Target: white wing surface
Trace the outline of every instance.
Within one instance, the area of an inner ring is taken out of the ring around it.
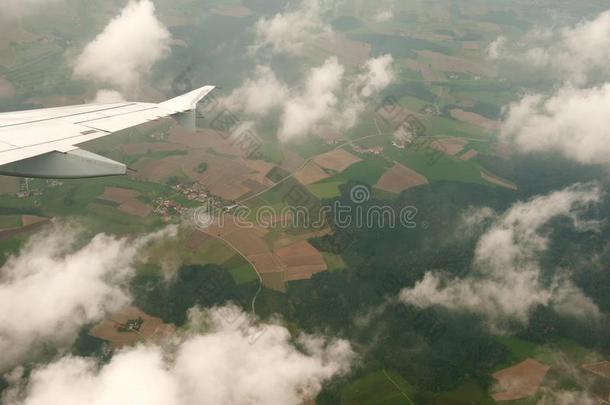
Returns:
[[[127,169],[126,165],[80,149],[76,145],[148,122],[171,116],[178,118],[181,122],[185,119],[194,130],[195,109],[197,104],[213,90],[215,86],[205,86],[185,94],[159,104],[131,102],[108,104],[93,104],[5,113],[0,113],[0,174],[27,177],[56,178],[73,178],[94,177],[125,174]]]

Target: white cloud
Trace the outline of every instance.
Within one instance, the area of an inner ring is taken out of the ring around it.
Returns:
[[[102,89],[104,90],[99,90],[96,94],[95,98],[90,103],[101,103],[99,104],[116,103],[124,102],[126,101],[124,97],[121,93],[114,90],[110,90]]]
[[[487,50],[487,55],[490,59],[495,60],[501,59],[509,56],[505,54],[506,50],[505,49],[507,41],[506,37],[501,36],[488,45]]]
[[[598,405],[600,402],[589,394],[586,392],[564,391],[566,390],[553,389],[545,392],[537,403],[537,405],[572,405],[576,404],[581,405]]]
[[[267,66],[257,66],[255,70],[253,79],[246,79],[242,85],[223,100],[225,105],[229,108],[236,108],[253,115],[266,115],[272,110],[279,107],[284,103],[288,96],[288,90],[287,85],[279,81],[272,69]]]
[[[337,58],[333,57],[327,60],[324,65],[311,70],[306,81],[302,94],[296,96],[287,101],[284,107],[281,126],[278,136],[281,141],[301,137],[308,134],[314,126],[332,115],[339,101],[336,93],[341,89],[345,68],[339,64]]]
[[[5,20],[19,18],[29,15],[39,13],[41,7],[47,4],[62,2],[64,0],[2,0],[0,3],[0,20],[5,19]]]
[[[394,12],[392,8],[388,8],[390,9],[382,9],[377,12],[374,18],[375,22],[385,22],[391,20],[394,16]]]
[[[249,316],[234,307],[223,307],[206,311],[192,310],[190,332],[177,339],[174,345],[162,347],[156,345],[138,346],[121,351],[104,364],[77,357],[67,357],[34,370],[28,380],[14,383],[4,398],[8,405],[38,405],[53,403],[72,405],[91,403],[99,405],[113,405],[123,403],[149,405],[214,405],[221,404],[299,405],[306,399],[316,398],[324,383],[335,377],[347,373],[354,360],[354,354],[349,343],[343,340],[331,340],[303,334],[296,340],[301,350],[296,348],[287,329],[277,324],[256,325]]]
[[[74,72],[77,77],[90,79],[115,86],[125,92],[133,92],[139,84],[141,78],[148,73],[154,64],[169,54],[171,35],[165,26],[156,18],[154,4],[149,0],[131,0],[122,11],[120,15],[114,18],[97,38],[86,46],[82,53],[77,59],[74,66]]]
[[[243,84],[222,101],[225,107],[243,112],[251,116],[259,118],[278,111],[281,113],[278,137],[281,142],[302,138],[319,128],[338,130],[345,130],[355,125],[366,106],[366,101],[385,89],[395,78],[392,55],[387,54],[376,58],[371,58],[360,67],[359,72],[353,75],[346,75],[346,68],[339,63],[337,57],[330,57],[322,65],[309,70],[303,82],[292,86],[279,80],[271,68],[267,66],[257,66],[252,78],[246,79]]]
[[[476,235],[482,231],[487,223],[495,218],[495,211],[488,207],[470,207],[462,214],[459,228],[457,232],[461,235],[467,235],[465,236]]]
[[[303,0],[299,7],[292,11],[277,14],[271,19],[262,18],[256,23],[255,28],[256,41],[253,50],[257,51],[265,49],[269,49],[275,53],[301,54],[306,44],[308,44],[321,37],[332,34],[332,28],[322,20],[321,16],[322,10],[322,5],[319,0]]]
[[[345,68],[333,57],[328,59],[324,65],[311,71],[303,89],[298,91],[298,95],[288,100],[285,105],[280,130],[278,136],[281,141],[301,138],[309,134],[318,127],[329,127],[335,130],[344,130],[353,127],[357,122],[361,113],[365,110],[366,100],[376,95],[384,89],[394,80],[393,59],[392,55],[384,55],[377,58],[369,59],[361,68],[361,72],[355,78],[345,77]]]
[[[0,269],[0,333],[0,371],[31,355],[43,344],[60,347],[71,343],[82,326],[88,323],[100,320],[108,313],[129,302],[129,298],[123,287],[134,272],[132,265],[137,258],[139,249],[150,240],[171,234],[172,229],[133,240],[121,239],[102,234],[96,236],[82,246],[78,248],[79,232],[70,226],[57,224],[30,239],[18,256],[11,256]]]
[[[501,36],[488,47],[488,55],[494,59],[506,59],[536,67],[549,74],[554,74],[566,82],[550,95],[528,94],[505,108],[505,116],[501,128],[502,139],[523,152],[555,152],[582,164],[610,164],[610,132],[607,128],[606,119],[610,112],[610,83],[587,88],[586,84],[601,78],[608,78],[610,73],[610,11],[606,11],[593,20],[583,21],[573,27],[532,31],[515,45]]]
[[[225,106],[242,111],[252,116],[265,116],[273,112],[280,112],[280,127],[277,134],[278,139],[283,142],[305,137],[318,130],[342,131],[355,125],[365,108],[365,100],[374,96],[384,89],[394,80],[393,58],[390,54],[367,60],[356,75],[346,75],[346,69],[334,56],[327,59],[323,65],[311,69],[306,73],[304,82],[292,86],[280,81],[269,66],[257,66],[252,79],[247,80],[229,96],[224,101]],[[274,53],[284,53],[292,55],[301,55],[306,45],[326,36],[334,35],[331,27],[323,21],[322,15],[336,8],[340,2],[319,0],[303,0],[297,8],[277,14],[270,19],[262,18],[255,25],[255,42],[251,49],[254,52],[270,50]]]
[[[488,47],[488,56],[493,59],[501,59],[510,60],[543,70],[553,72],[575,83],[581,84],[586,83],[590,74],[599,71],[610,73],[610,29],[610,11],[606,11],[593,20],[585,20],[572,27],[557,29],[536,30],[529,33],[517,43],[510,43],[506,38],[500,37]]]
[[[540,255],[546,250],[549,240],[548,232],[544,227],[553,219],[560,216],[569,217],[578,230],[589,229],[592,224],[582,220],[579,215],[591,205],[600,201],[601,197],[598,187],[579,184],[557,192],[513,205],[510,209],[501,215],[497,215],[494,222],[478,241],[471,273],[463,279],[451,279],[435,273],[427,273],[424,278],[413,287],[402,290],[398,298],[403,302],[420,307],[441,306],[454,310],[475,312],[484,316],[492,328],[502,330],[506,321],[527,322],[530,310],[537,305],[552,305],[557,311],[566,315],[598,316],[598,309],[582,292],[565,277],[558,273],[547,284],[541,281]]]
[[[542,152],[547,151],[558,152],[568,158],[584,164],[610,164],[610,130],[607,125],[607,120],[610,115],[610,83],[590,89],[581,89],[568,85],[562,87],[549,97],[540,94],[526,95],[520,101],[512,103],[506,108],[506,113],[501,128],[501,135],[504,141],[510,142],[520,150],[526,152]]]
[[[391,54],[386,54],[379,57],[370,59],[365,62],[364,69],[365,70],[358,78],[357,83],[360,88],[360,92],[363,97],[370,97],[386,88],[395,78],[395,74],[393,67],[394,60]]]

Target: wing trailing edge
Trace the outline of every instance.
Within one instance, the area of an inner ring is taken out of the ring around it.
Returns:
[[[191,132],[196,132],[196,108],[198,103],[216,87],[208,85],[158,104],[135,102],[108,104],[92,104],[6,113],[0,114],[0,174],[24,177],[51,178],[82,178],[121,175],[126,174],[127,169],[125,165],[95,154],[78,149],[77,145],[149,122],[171,116]]]
[[[0,174],[4,175],[35,178],[86,178],[112,176],[124,175],[127,171],[126,165],[96,154],[78,148],[67,152],[54,151],[4,165],[0,166]]]

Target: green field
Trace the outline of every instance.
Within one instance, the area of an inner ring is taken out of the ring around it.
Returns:
[[[236,252],[230,247],[222,241],[218,239],[213,239],[208,241],[198,250],[194,252],[191,252],[186,261],[195,264],[199,264],[203,265],[208,264],[214,264],[221,265],[235,256]]]
[[[510,366],[520,362],[528,358],[534,359],[544,364],[551,365],[554,363],[554,354],[552,349],[541,345],[511,336],[497,336],[496,340],[507,347],[510,350],[511,356],[507,362],[497,365],[496,370],[499,370]]]
[[[348,180],[365,183],[372,186],[378,182],[378,181],[385,172],[393,166],[392,162],[385,159],[378,158],[380,159],[368,159],[354,164],[347,168],[340,176]]]
[[[341,401],[341,405],[416,405],[410,398],[415,392],[412,386],[398,374],[389,370],[382,370],[367,375],[353,382],[342,392]]]
[[[315,194],[318,198],[325,199],[335,198],[341,195],[339,187],[349,181],[353,181],[367,184],[371,186],[377,183],[378,179],[392,166],[392,162],[382,158],[368,159],[353,164],[341,173],[313,184],[307,186],[308,190]]]
[[[9,255],[13,255],[18,253],[22,246],[25,240],[25,236],[21,236],[19,237],[14,237],[10,238],[0,241],[0,264],[3,264],[6,259]]]
[[[441,393],[436,396],[436,404],[441,405],[493,405],[497,403],[490,397],[488,393],[475,383],[467,383],[449,392]],[[513,405],[512,401],[510,404]]]
[[[326,179],[320,182],[307,186],[307,189],[317,197],[321,199],[329,199],[337,197],[341,195],[339,187],[345,183],[345,180],[339,177],[339,178],[331,177],[333,178]]]
[[[341,271],[346,269],[346,265],[342,257],[339,255],[328,252],[323,252],[322,255],[327,265],[329,271]]]
[[[21,217],[16,215],[0,215],[0,229],[4,229],[17,228],[21,227],[22,225]]]
[[[236,284],[240,285],[249,283],[255,281],[259,279],[257,274],[253,267],[239,254],[236,254],[222,264],[222,266],[228,269]]]
[[[414,147],[401,150],[389,145],[385,148],[386,154],[398,162],[416,171],[426,177],[430,182],[439,181],[452,181],[487,185],[491,186],[491,184],[482,179],[480,173],[482,168],[478,162],[474,161],[463,161],[457,158],[443,154],[429,146]]]

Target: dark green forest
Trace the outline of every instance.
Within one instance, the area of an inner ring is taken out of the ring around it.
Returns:
[[[459,232],[462,215],[467,207],[489,207],[501,213],[517,201],[573,184],[579,178],[598,182],[607,191],[609,186],[594,168],[585,168],[552,159],[524,158],[510,162],[488,159],[489,165],[500,174],[517,179],[521,187],[518,192],[475,185],[444,182],[409,190],[390,203],[395,210],[410,206],[417,207],[416,228],[396,227],[335,227],[332,235],[310,240],[320,250],[342,255],[347,265],[345,271],[320,273],[310,280],[290,283],[285,295],[264,288],[256,303],[257,315],[264,320],[278,313],[288,325],[297,325],[297,330],[349,338],[363,359],[355,372],[356,376],[381,368],[395,370],[419,389],[418,401],[425,404],[437,392],[450,390],[468,381],[476,381],[480,386],[489,388],[494,368],[508,359],[510,353],[487,329],[482,319],[472,314],[450,312],[441,308],[420,309],[390,301],[402,288],[413,286],[427,271],[441,270],[457,278],[468,274],[479,235]],[[186,312],[192,306],[210,307],[232,301],[248,310],[257,285],[237,286],[221,266],[192,266],[183,268],[169,285],[155,269],[140,272],[131,285],[137,305],[147,312],[181,326],[187,321]],[[573,279],[604,312],[610,310],[610,299],[604,286],[610,283],[608,244],[610,228],[603,220],[609,216],[610,204],[606,201],[588,214],[603,223],[601,232],[576,232],[567,220],[558,219],[552,222],[552,243],[542,260],[546,272],[562,266],[580,266]],[[529,325],[514,330],[515,336],[543,345],[566,338],[610,356],[610,347],[606,333],[610,325],[607,319],[596,323],[586,320],[565,319],[548,307],[540,306],[532,311]],[[342,381],[336,381],[320,396],[322,403],[337,403]],[[349,183],[342,188],[341,204],[350,205],[349,191],[355,184]],[[365,203],[371,206],[389,202],[372,200]],[[596,261],[579,260],[601,254]],[[322,202],[332,206],[334,200]]]

